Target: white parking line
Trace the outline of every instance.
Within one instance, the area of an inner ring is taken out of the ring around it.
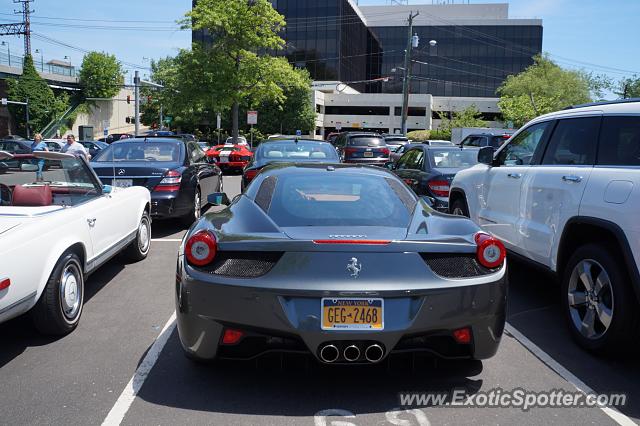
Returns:
[[[174,311],[139,366],[103,422],[102,426],[113,426],[120,425],[129,409],[134,401],[136,396],[154,365],[157,361],[160,353],[164,347],[175,327],[176,313]]]
[[[506,333],[515,339],[527,349],[535,356],[578,390],[584,394],[597,394],[594,390],[572,373],[556,361],[548,354],[516,329],[510,324],[506,322],[505,329]],[[613,407],[599,407],[603,412],[621,426],[637,426],[637,423]]]
[[[159,242],[163,241],[164,242],[181,242],[182,240],[182,239],[164,238],[160,238],[156,239],[151,239],[152,242]]]

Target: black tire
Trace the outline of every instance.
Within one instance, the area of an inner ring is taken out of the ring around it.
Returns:
[[[202,204],[200,188],[198,186],[194,192],[194,198],[192,202],[192,207],[190,211],[182,219],[183,225],[189,226],[199,219],[201,215]],[[196,199],[200,201],[198,203]]]
[[[467,204],[464,198],[458,196],[454,201],[450,207],[449,210],[451,214],[456,215],[463,216],[469,218],[470,216]]]
[[[151,242],[151,221],[148,213],[146,210],[142,215],[135,238],[124,251],[124,255],[132,262],[137,262],[145,259],[149,253]]]
[[[613,247],[595,244],[587,244],[578,248],[571,257],[563,272],[561,285],[562,305],[571,335],[578,345],[587,350],[600,355],[613,355],[627,353],[635,346],[640,332],[640,316],[635,295],[629,284],[630,281],[621,256],[613,256],[618,251]],[[592,294],[586,290],[588,286],[583,284],[590,281],[581,277],[591,277]]]
[[[57,262],[41,296],[31,313],[34,324],[39,332],[50,335],[65,335],[74,330],[79,322],[82,312],[84,300],[84,277],[82,263],[77,255],[72,252],[66,252]]]

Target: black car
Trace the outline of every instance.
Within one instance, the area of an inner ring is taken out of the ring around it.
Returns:
[[[510,138],[511,134],[502,134],[498,135],[492,134],[471,134],[464,138],[460,145],[460,146],[465,147],[475,147],[479,148],[481,147],[490,146],[496,149],[500,147]]]
[[[223,187],[222,172],[216,165],[209,162],[204,152],[196,142],[188,142],[181,139],[141,138],[130,138],[113,144],[101,151],[92,159],[91,164],[103,183],[117,187],[126,187],[135,185],[147,187],[151,193],[152,204],[151,215],[157,218],[182,218],[187,225],[200,217],[202,207],[206,205],[209,195],[222,192]]]
[[[478,149],[469,148],[463,149],[459,147],[436,147],[420,144],[414,144],[395,164],[391,162],[387,163],[388,167],[420,196],[431,197],[434,201],[434,208],[441,211],[448,211],[448,203],[450,184],[457,172],[477,164]]]
[[[99,141],[79,141],[80,145],[81,143],[89,153],[91,157],[92,157],[96,156],[99,152],[100,151],[108,147],[110,145],[106,143]]]
[[[265,141],[259,145],[255,152],[253,157],[244,169],[241,184],[241,188],[243,191],[265,165],[277,162],[306,163],[311,162],[334,163],[340,163],[340,159],[335,149],[330,143],[311,139],[294,139],[277,139]]]
[[[383,166],[389,161],[390,155],[390,151],[386,144],[385,139],[379,134],[368,132],[346,132],[341,134],[334,143],[342,162]]]

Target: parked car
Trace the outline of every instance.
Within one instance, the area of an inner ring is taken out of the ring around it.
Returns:
[[[133,134],[125,133],[113,133],[115,134],[110,134],[106,137],[102,138],[99,138],[98,141],[110,144],[117,141],[121,139],[124,139],[134,137],[134,135]]]
[[[401,135],[383,134],[384,139],[386,144],[390,151],[394,151],[399,147],[406,144],[411,143],[407,137]]]
[[[453,142],[446,140],[427,140],[425,141],[420,141],[420,143],[423,143],[427,145],[434,146],[455,146]]]
[[[475,359],[491,358],[497,351],[504,328],[507,290],[504,246],[469,220],[437,213],[405,186],[397,177],[382,168],[308,164],[273,164],[265,167],[252,184],[225,210],[202,217],[185,236],[177,259],[176,309],[179,338],[187,357],[198,360],[233,358],[253,359],[263,353],[282,351],[309,354],[324,364],[374,364],[397,352],[428,351],[444,357]]]
[[[118,187],[145,186],[151,193],[151,216],[157,218],[181,218],[185,224],[190,224],[200,216],[202,207],[207,205],[207,198],[210,194],[221,192],[223,187],[222,172],[216,165],[209,162],[205,154],[196,142],[187,142],[182,139],[162,138],[147,139],[139,138],[131,138],[113,144],[101,151],[92,159],[91,164],[103,183]]]
[[[57,139],[45,139],[44,142],[46,145],[48,150],[54,152],[61,152],[64,147],[65,143],[66,144],[65,140]]]
[[[78,141],[79,143],[83,145],[90,155],[92,157],[93,157],[98,154],[99,151],[108,147],[109,146],[107,143],[99,141]]]
[[[33,154],[37,160],[45,162],[47,166],[39,177],[38,165],[26,164],[6,175],[0,175],[0,258],[2,262],[0,273],[0,323],[29,311],[38,331],[43,333],[58,335],[69,333],[77,326],[83,309],[85,277],[123,249],[128,258],[136,261],[144,259],[148,254],[151,240],[150,197],[148,189],[137,187],[124,189],[104,187],[84,159],[61,153],[40,151]],[[11,160],[11,154],[0,150],[0,161]]]
[[[244,190],[260,171],[265,166],[272,163],[292,162],[299,163],[307,162],[326,163],[339,163],[340,159],[334,147],[329,143],[312,139],[286,139],[282,140],[269,140],[261,143],[255,152],[253,157],[244,170],[240,189]]]
[[[390,151],[381,135],[369,132],[343,132],[336,140],[334,144],[340,156],[342,162],[347,163],[354,163],[383,166],[389,161],[390,155]]]
[[[471,134],[464,138],[460,144],[460,146],[467,147],[481,147],[490,146],[497,149],[505,143],[511,136],[511,134],[505,134],[498,135],[488,134]]]
[[[155,137],[164,137],[177,136],[175,132],[167,130],[151,130],[147,132],[146,132],[144,136]]]
[[[640,234],[635,213],[640,207],[640,195],[636,189],[640,187],[640,103],[636,100],[582,106],[541,116],[528,123],[495,152],[493,147],[481,148],[479,155],[481,165],[459,172],[451,185],[450,209],[453,213],[469,216],[484,229],[489,230],[502,240],[510,251],[557,274],[561,283],[562,304],[571,335],[584,348],[598,353],[627,352],[640,338],[640,277],[638,266],[640,259]]]
[[[328,134],[326,141],[329,143],[334,144],[335,142],[335,141],[340,134],[340,132],[332,132]]]
[[[390,155],[390,161],[391,161],[395,163],[396,162],[411,148],[418,145],[419,144],[410,143],[398,146],[395,150],[391,150]]]
[[[198,141],[197,143],[204,152],[207,153],[208,150],[212,148],[212,145],[209,145],[209,143],[205,141]]]
[[[230,170],[243,172],[242,171],[251,160],[254,154],[244,145],[218,145],[213,147],[206,153],[208,157],[214,160],[220,168],[224,171]]]
[[[431,197],[433,201],[433,207],[444,212],[448,212],[449,191],[451,182],[456,174],[461,170],[477,165],[478,150],[473,148],[463,149],[456,147],[433,147],[422,144],[412,144],[409,149],[396,163],[392,162],[387,163],[387,167],[406,183],[419,196]]]

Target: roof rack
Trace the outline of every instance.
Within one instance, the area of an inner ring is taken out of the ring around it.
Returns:
[[[627,103],[640,102],[640,98],[627,98],[629,99],[624,99],[609,101],[595,102],[576,105],[572,105],[563,109],[566,110],[581,108],[586,107],[606,105],[621,104]]]

